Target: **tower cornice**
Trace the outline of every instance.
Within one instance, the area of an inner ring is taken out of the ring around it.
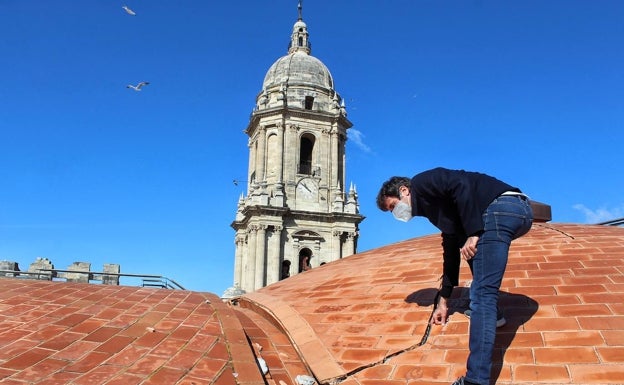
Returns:
[[[248,134],[251,132],[251,129],[258,126],[260,120],[273,117],[279,117],[285,120],[289,120],[292,117],[315,120],[338,124],[346,129],[351,128],[354,124],[345,116],[338,113],[331,113],[294,108],[284,108],[278,107],[254,112],[251,117],[248,125],[244,132]]]

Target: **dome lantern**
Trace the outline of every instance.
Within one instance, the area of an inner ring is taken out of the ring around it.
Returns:
[[[298,4],[298,21],[294,24],[288,51],[289,54],[300,51],[310,54],[311,50],[311,45],[309,41],[309,35],[307,29],[307,25],[303,22],[302,15],[302,1],[300,0]]]

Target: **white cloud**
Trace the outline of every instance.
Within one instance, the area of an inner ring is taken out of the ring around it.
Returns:
[[[365,152],[369,153],[372,151],[370,147],[364,143],[363,138],[364,138],[364,134],[362,132],[352,128],[351,128],[347,131],[348,137],[348,139],[353,141],[359,148]]]
[[[575,204],[573,208],[580,211],[585,215],[585,219],[586,223],[594,224],[621,218],[624,217],[624,205],[619,206],[621,207],[609,208],[603,207],[595,210],[589,209],[585,205],[581,204]]]

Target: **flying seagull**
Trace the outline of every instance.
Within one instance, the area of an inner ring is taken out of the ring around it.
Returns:
[[[135,16],[136,14],[133,10],[128,7],[128,6],[125,5],[121,7],[126,11],[129,15]]]
[[[130,88],[135,90],[136,91],[141,91],[141,88],[144,86],[149,84],[149,82],[141,82],[136,85],[137,86],[133,85],[127,85],[127,88]]]

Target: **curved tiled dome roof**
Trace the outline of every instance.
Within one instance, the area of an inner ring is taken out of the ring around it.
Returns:
[[[261,310],[277,320],[288,332],[321,383],[342,380],[349,384],[448,384],[464,373],[468,349],[468,319],[462,314],[468,303],[468,289],[456,289],[450,302],[451,310],[450,322],[443,326],[433,326],[426,342],[421,345],[442,271],[440,235],[412,239],[365,252],[325,265],[243,296],[240,303]],[[497,384],[573,384],[624,383],[624,308],[621,299],[624,288],[624,228],[543,223],[535,225],[528,235],[513,242],[499,302],[505,310],[507,325],[498,330],[493,372]],[[459,285],[468,286],[471,278],[468,267],[463,265]]]
[[[430,235],[400,242],[331,262],[224,303],[215,294],[161,289],[40,281],[0,277],[0,382],[8,384],[221,384],[288,385],[306,382],[296,379],[311,379],[320,384],[364,385],[429,384],[449,384],[464,372],[468,349],[468,319],[461,314],[467,303],[467,290],[461,286],[453,292],[450,320],[445,326],[433,326],[426,341],[424,337],[441,271],[440,235]],[[624,289],[624,227],[539,223],[527,235],[513,242],[500,297],[508,324],[497,330],[493,377],[497,384],[623,384],[624,378],[624,307],[621,300]],[[459,284],[465,287],[470,283],[469,269],[463,265]]]

